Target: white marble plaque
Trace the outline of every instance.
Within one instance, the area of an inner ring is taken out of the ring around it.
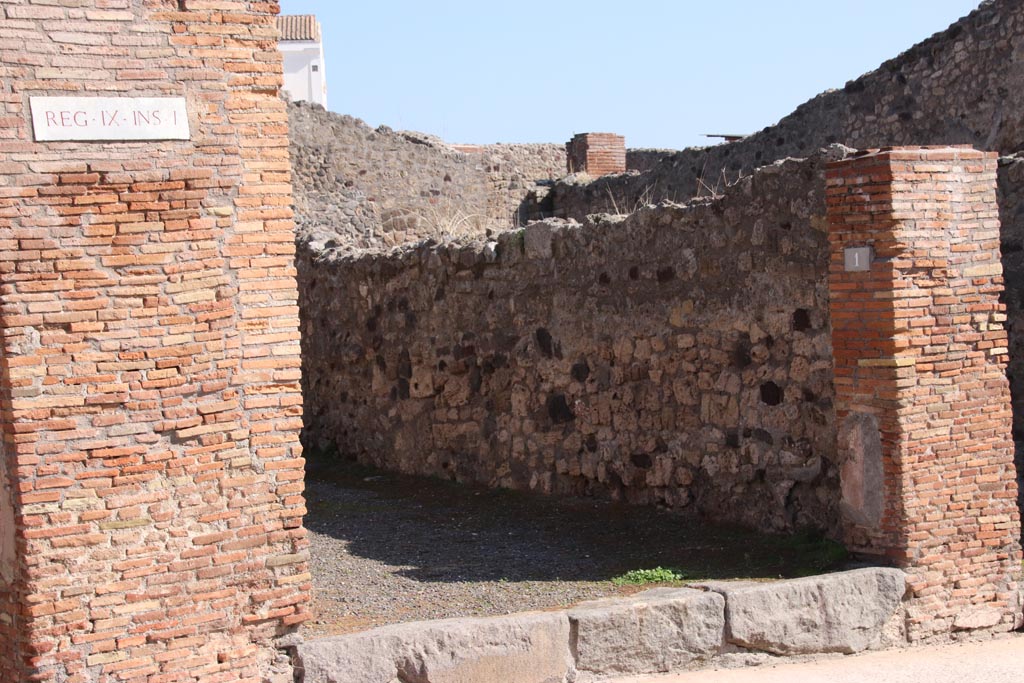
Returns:
[[[145,140],[189,140],[190,136],[185,99],[181,97],[158,98],[110,97],[29,97],[35,141],[122,141]]]

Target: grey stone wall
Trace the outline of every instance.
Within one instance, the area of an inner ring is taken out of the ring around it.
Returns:
[[[651,169],[667,157],[676,153],[676,150],[656,149],[627,149],[626,156],[626,165],[627,171],[645,172]]]
[[[565,171],[565,150],[560,144],[524,145],[451,146],[436,138],[419,133],[397,132],[385,127],[372,129],[356,118],[329,113],[321,107],[302,102],[289,104],[290,150],[294,171],[295,198],[300,233],[345,250],[382,249],[428,237],[473,235],[508,229],[520,220],[519,207],[536,180],[545,180]]]
[[[538,144],[513,144],[499,143],[488,145],[452,145],[453,148],[469,155],[486,174],[492,187],[491,216],[500,221],[508,221],[510,226],[519,226],[525,224],[529,218],[523,207],[524,197],[540,183],[547,184],[549,180],[562,177],[566,170],[566,150],[563,144],[542,143]]]
[[[488,242],[409,245],[390,254],[349,255],[300,245],[298,263],[303,331],[305,441],[309,446],[335,446],[343,456],[395,470],[549,493],[601,495],[636,503],[658,503],[764,529],[831,528],[836,520],[837,483],[827,307],[823,159],[773,165],[733,187],[718,201],[652,208],[620,220],[539,223]]]

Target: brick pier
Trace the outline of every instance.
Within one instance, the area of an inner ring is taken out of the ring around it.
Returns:
[[[829,275],[845,535],[850,550],[883,557],[910,572],[909,635],[915,639],[959,629],[988,628],[1007,630],[1021,623],[1018,585],[1021,575],[1020,525],[1014,465],[1009,388],[1005,375],[1008,351],[1002,291],[998,210],[995,196],[996,156],[966,148],[898,148],[871,152],[829,166],[827,195],[831,260]]]
[[[572,173],[585,173],[593,177],[598,177],[610,174],[622,173],[626,171],[626,158],[625,137],[610,133],[584,133],[575,135],[566,145],[567,161],[567,172]]]
[[[310,578],[306,567],[300,422],[299,351],[286,111],[276,92],[281,82],[273,3],[224,1],[49,2],[0,0],[0,39],[19,48],[0,54],[0,478],[0,681],[153,683],[291,680],[284,663],[275,660],[274,639],[291,631],[305,618]],[[192,139],[133,142],[36,142],[29,113],[30,96],[184,97]]]

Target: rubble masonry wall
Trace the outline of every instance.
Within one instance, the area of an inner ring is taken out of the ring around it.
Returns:
[[[393,253],[352,256],[300,247],[298,260],[302,314],[306,444],[337,448],[342,455],[394,470],[552,493],[597,494],[638,503],[658,503],[768,530],[835,526],[838,488],[832,408],[831,361],[827,309],[822,157],[768,168],[733,189],[721,201],[641,211],[620,221],[577,224],[543,223],[500,235],[496,241],[464,245],[413,244]]]

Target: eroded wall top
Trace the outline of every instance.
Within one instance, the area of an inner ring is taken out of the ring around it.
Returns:
[[[1024,108],[1024,5],[1016,0],[991,0],[953,25],[842,87],[812,98],[777,123],[736,142],[701,148],[692,148],[669,154],[636,155],[633,167],[647,169],[639,175],[605,178],[592,182],[572,181],[558,184],[554,191],[554,215],[580,219],[588,213],[611,212],[646,202],[665,200],[684,202],[693,197],[712,195],[753,169],[786,157],[803,157],[834,142],[860,149],[897,145],[970,144],[976,148],[1010,154],[1024,148],[1024,121],[1018,113]],[[870,39],[869,33],[841,37],[845,40]]]
[[[297,103],[289,106],[291,151],[296,180],[296,200],[301,238],[347,250],[386,248],[428,237],[477,235],[509,229],[521,220],[518,207],[535,182],[564,174],[566,150],[560,145],[449,145],[436,138],[418,133],[396,132],[384,126],[372,129],[353,117],[334,114],[317,107]]]

